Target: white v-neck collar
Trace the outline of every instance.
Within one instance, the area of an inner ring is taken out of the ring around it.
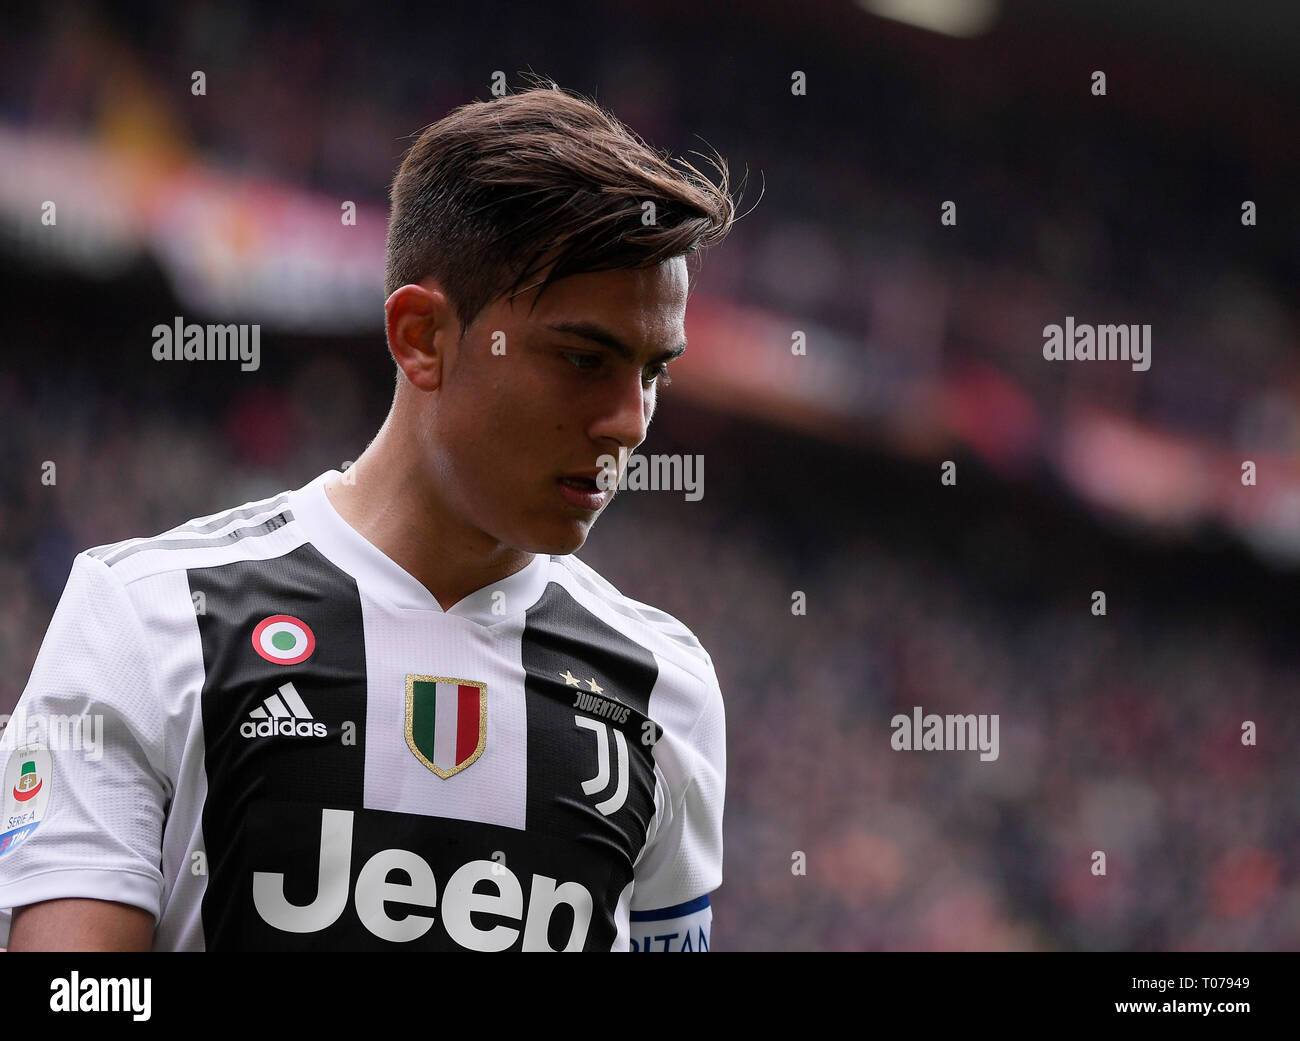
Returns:
[[[532,606],[541,596],[548,582],[550,558],[547,554],[536,554],[531,562],[518,572],[467,595],[445,612],[431,592],[418,580],[346,522],[328,499],[324,485],[341,471],[328,470],[300,489],[290,492],[289,505],[295,520],[301,524],[309,540],[325,557],[351,575],[371,594],[380,597],[399,609],[431,611],[471,619],[485,625],[493,625]],[[505,614],[493,612],[496,602],[504,604]],[[497,592],[504,593],[504,600],[494,598]]]

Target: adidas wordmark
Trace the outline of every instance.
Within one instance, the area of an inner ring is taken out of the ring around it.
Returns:
[[[329,731],[324,723],[314,722],[312,714],[294,687],[292,682],[288,682],[279,687],[279,692],[266,699],[263,705],[253,709],[250,713],[250,718],[241,724],[240,733],[244,738],[267,737],[275,735],[305,737],[326,737]]]

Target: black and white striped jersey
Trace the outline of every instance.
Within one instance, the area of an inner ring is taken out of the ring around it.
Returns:
[[[114,900],[144,908],[156,916],[155,950],[475,949],[706,950],[710,932],[709,894],[721,883],[725,750],[723,702],[711,658],[687,628],[671,616],[627,598],[575,557],[537,555],[523,570],[443,610],[426,588],[345,522],[324,494],[329,471],[302,488],[182,525],[163,534],[79,553],[22,696],[0,743],[5,798],[0,837],[0,935],[7,936],[9,908],[66,896]]]

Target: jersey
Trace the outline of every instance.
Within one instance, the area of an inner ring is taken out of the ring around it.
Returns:
[[[145,909],[156,918],[154,950],[708,950],[711,933],[710,895],[721,883],[725,755],[724,707],[712,659],[692,633],[674,617],[628,598],[575,557],[538,554],[522,570],[443,609],[428,589],[349,525],[325,495],[332,469],[301,488],[181,525],[156,537],[131,539],[78,554],[23,693],[0,743],[5,802],[0,829],[0,936],[7,937],[11,907],[73,896],[118,901]]]

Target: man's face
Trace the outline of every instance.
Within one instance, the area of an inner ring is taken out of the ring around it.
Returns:
[[[616,490],[593,487],[587,492],[564,485],[566,475],[585,475],[594,486],[603,456],[615,459],[618,470],[601,482],[607,486],[622,470],[628,454],[643,442],[656,404],[657,378],[668,358],[685,346],[684,319],[688,288],[686,261],[681,256],[647,269],[622,269],[569,276],[551,285],[529,314],[537,290],[494,302],[477,315],[461,342],[450,348],[431,417],[430,444],[439,499],[462,521],[521,552],[563,554],[577,550]]]

